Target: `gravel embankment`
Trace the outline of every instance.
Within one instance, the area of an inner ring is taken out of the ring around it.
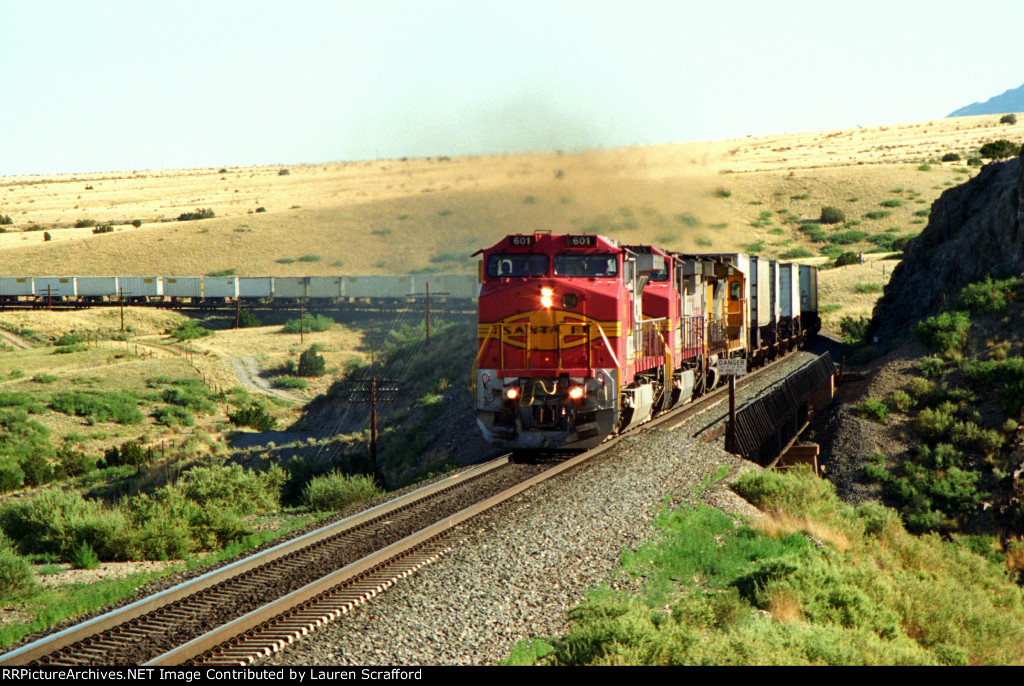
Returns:
[[[517,640],[564,632],[566,611],[583,600],[587,592],[603,582],[622,587],[633,583],[620,571],[619,552],[642,545],[657,535],[651,520],[667,497],[677,502],[704,501],[732,513],[753,514],[753,508],[720,485],[703,493],[700,484],[725,464],[732,478],[742,470],[756,468],[721,449],[721,440],[709,444],[687,437],[723,411],[718,406],[676,430],[652,429],[624,440],[596,462],[529,491],[492,514],[468,525],[463,533],[466,539],[436,563],[303,642],[265,660],[263,664],[297,665],[320,664],[465,665],[489,664],[506,657]],[[744,395],[758,392],[813,356],[800,353],[770,373]]]
[[[837,494],[843,499],[854,503],[881,499],[881,486],[864,478],[863,468],[866,457],[876,454],[898,457],[905,455],[913,441],[908,417],[897,413],[892,414],[888,423],[884,424],[856,416],[850,409],[868,399],[884,401],[892,391],[903,388],[914,375],[913,368],[916,361],[927,353],[915,342],[896,350],[862,368],[853,371],[865,373],[865,378],[840,385],[837,389],[836,401],[811,427],[803,439],[819,443],[825,476],[835,486]]]

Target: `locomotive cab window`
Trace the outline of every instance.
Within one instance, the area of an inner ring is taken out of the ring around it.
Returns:
[[[651,282],[665,282],[669,280],[668,270],[664,266],[661,268],[652,270],[647,273]]]
[[[508,278],[519,277],[542,276],[547,275],[548,265],[548,258],[544,255],[514,254],[490,255],[487,264],[487,275],[491,277]]]
[[[729,299],[735,301],[740,299],[741,286],[741,282],[737,281],[732,281],[730,284]]]
[[[618,263],[615,255],[605,254],[559,254],[554,257],[554,272],[556,276],[579,277],[615,277],[618,273]]]

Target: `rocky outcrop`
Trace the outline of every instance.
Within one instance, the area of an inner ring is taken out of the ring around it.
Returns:
[[[995,278],[1024,273],[1024,180],[1020,158],[987,165],[978,176],[960,186],[947,190],[933,204],[928,225],[920,235],[911,241],[875,309],[869,336],[877,337],[879,346],[888,348],[909,337],[912,325],[922,318],[937,314],[955,305],[960,290],[967,284],[991,276]]]

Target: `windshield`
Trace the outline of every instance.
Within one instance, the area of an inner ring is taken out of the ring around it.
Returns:
[[[544,255],[514,254],[490,255],[487,264],[487,276],[492,277],[503,277],[507,278],[516,277],[543,276],[547,274],[548,266],[548,257]]]
[[[617,275],[617,261],[616,256],[607,254],[561,254],[554,257],[554,273],[559,276],[580,277],[612,277]]]

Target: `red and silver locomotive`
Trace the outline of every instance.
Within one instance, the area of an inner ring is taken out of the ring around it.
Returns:
[[[599,235],[557,235],[541,232],[510,236],[482,252],[479,303],[479,348],[475,364],[477,421],[489,441],[510,449],[588,448],[716,385],[718,358],[776,354],[796,339],[781,336],[780,317],[759,327],[751,312],[751,258],[745,255],[682,255],[643,245],[625,246]],[[774,281],[765,278],[762,310],[781,311],[780,288],[767,290]],[[789,313],[801,306],[788,295]],[[795,326],[791,316],[784,326],[789,335]]]

